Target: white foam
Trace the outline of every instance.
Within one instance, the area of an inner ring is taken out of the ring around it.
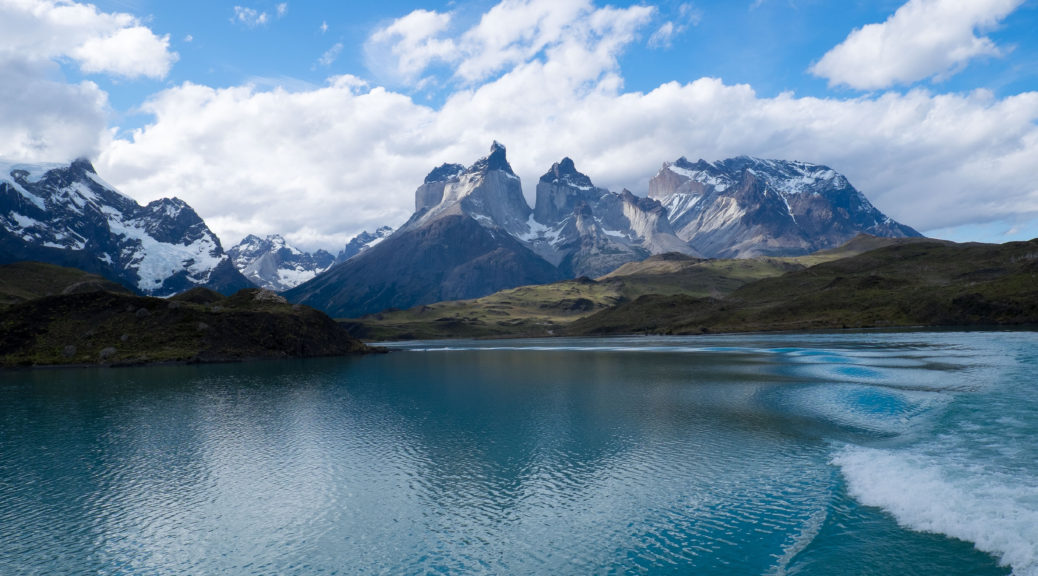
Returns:
[[[938,450],[888,450],[847,445],[839,449],[831,461],[841,468],[852,496],[865,505],[880,507],[892,514],[901,525],[917,531],[939,533],[971,542],[979,549],[997,556],[1003,565],[1011,566],[1015,576],[1038,576],[1038,480],[1029,476],[1022,476],[977,465]]]

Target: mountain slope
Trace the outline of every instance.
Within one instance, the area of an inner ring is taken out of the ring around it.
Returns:
[[[919,233],[890,219],[878,210],[840,174],[828,167],[799,162],[738,157],[714,163],[701,160],[693,164],[684,158],[665,164],[649,183],[649,197],[659,200],[667,210],[670,222],[679,237],[707,257],[750,257],[760,255],[786,256],[804,254],[841,245],[860,233],[888,237],[920,237]]]
[[[461,214],[448,214],[419,226],[404,228],[376,246],[285,294],[290,301],[303,303],[325,311],[335,317],[356,317],[393,307],[400,308],[445,300],[472,298],[517,285],[545,283],[560,279],[557,270],[506,234],[496,233],[482,226],[472,218]]]
[[[143,206],[123,195],[99,178],[88,161],[78,160],[70,164],[0,165],[0,263],[31,260],[73,267],[104,276],[144,294],[166,296],[197,286],[207,286],[226,294],[252,285],[235,268],[223,251],[219,241],[190,206],[178,199],[160,199]]]

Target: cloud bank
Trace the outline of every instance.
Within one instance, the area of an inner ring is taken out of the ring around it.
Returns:
[[[810,70],[814,75],[829,79],[831,86],[842,85],[865,90],[883,89],[931,78],[939,80],[956,73],[977,57],[998,57],[1003,53],[990,38],[977,36],[976,31],[991,29],[1022,4],[1024,0],[910,0],[882,24],[871,24],[853,31],[846,40],[825,54]]]

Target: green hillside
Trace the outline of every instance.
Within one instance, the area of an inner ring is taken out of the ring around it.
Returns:
[[[747,284],[724,297],[696,297],[685,295],[647,295],[576,321],[567,328],[567,334],[671,333],[678,334],[712,332],[918,326],[1024,325],[1038,323],[1038,240],[997,245],[981,244],[957,244],[934,240],[898,242],[853,256],[825,262],[801,270]]]

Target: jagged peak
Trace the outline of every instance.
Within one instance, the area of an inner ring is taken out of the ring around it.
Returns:
[[[505,146],[494,140],[491,146],[489,155],[479,160],[466,171],[470,173],[496,171],[502,171],[508,174],[515,175],[507,159],[507,154]]]
[[[562,183],[576,188],[587,189],[593,188],[592,182],[588,176],[578,171],[573,160],[568,157],[564,157],[561,161],[555,163],[540,179],[541,182],[552,183]]]
[[[443,182],[449,181],[457,177],[465,171],[465,166],[458,164],[444,163],[431,171],[425,178],[424,183]]]
[[[179,218],[182,214],[186,214],[187,216],[200,221],[201,219],[193,209],[184,201],[176,197],[170,198],[159,198],[147,204],[144,209],[153,214],[163,214],[167,217],[174,218]]]

